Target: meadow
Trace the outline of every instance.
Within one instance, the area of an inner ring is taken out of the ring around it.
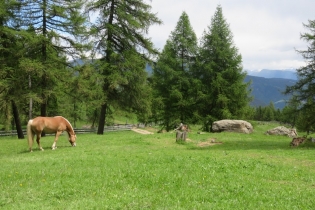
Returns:
[[[280,136],[268,136],[263,133],[275,125],[271,124],[255,124],[255,131],[251,134],[225,133],[207,133],[197,134],[197,128],[192,130],[188,135],[189,140],[185,143],[175,143],[175,132],[163,133],[157,133],[151,128],[154,134],[144,135],[131,131],[107,132],[103,135],[89,134],[78,134],[77,141],[77,147],[71,147],[65,135],[60,137],[55,151],[50,149],[54,136],[49,136],[42,138],[43,152],[39,151],[36,144],[33,148],[34,152],[29,153],[26,140],[19,140],[15,137],[0,137],[0,160],[1,164],[0,183],[0,209],[173,209],[314,209],[315,203],[314,195],[315,191],[315,146],[311,141],[292,149],[289,145],[291,138]],[[212,141],[221,142],[213,145],[206,144]]]

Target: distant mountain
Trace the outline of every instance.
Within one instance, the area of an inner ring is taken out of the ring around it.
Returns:
[[[248,75],[253,76],[268,78],[281,78],[288,79],[297,80],[296,70],[295,69],[277,70],[273,70],[263,69],[259,71],[251,70],[244,70],[246,71]]]
[[[290,100],[290,95],[285,95],[281,93],[286,89],[287,86],[291,86],[295,84],[296,80],[291,79],[277,78],[267,78],[248,75],[247,75],[245,79],[243,80],[246,82],[251,81],[252,97],[253,95],[254,99],[251,104],[251,105],[256,107],[261,106],[268,106],[272,100],[273,104],[274,103],[275,108],[277,108],[281,109],[286,105],[285,103],[289,98]]]

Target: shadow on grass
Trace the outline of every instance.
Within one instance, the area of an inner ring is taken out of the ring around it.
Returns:
[[[52,146],[43,146],[44,151],[42,151],[37,147],[33,147],[33,152],[42,152],[49,151],[53,151],[51,147]],[[55,148],[56,152],[58,150],[62,150],[68,148],[72,148],[72,146],[68,145],[70,146],[66,146],[60,145],[62,146],[57,146],[56,150]],[[26,149],[24,150],[19,152],[19,154],[21,154],[30,153],[28,149]]]

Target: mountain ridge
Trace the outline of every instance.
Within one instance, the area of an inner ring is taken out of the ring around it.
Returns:
[[[287,79],[298,80],[297,73],[296,75],[296,70],[294,69],[275,70],[273,70],[267,69],[263,69],[258,71],[252,70],[245,70],[247,73],[247,75],[254,76],[262,77],[267,78],[280,78]]]
[[[287,86],[291,86],[295,84],[297,80],[282,78],[268,78],[255,76],[247,75],[244,80],[244,82],[248,82],[251,81],[250,89],[252,90],[251,94],[254,98],[252,102],[251,101],[251,106],[257,107],[259,106],[263,106],[261,107],[268,106],[272,101],[276,109],[281,109],[286,105],[286,101],[290,100],[291,95],[284,95],[283,93],[285,90]]]

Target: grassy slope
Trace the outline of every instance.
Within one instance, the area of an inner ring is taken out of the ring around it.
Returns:
[[[190,142],[183,144],[175,144],[175,133],[143,135],[130,131],[120,132],[109,132],[102,135],[88,134],[78,135],[78,144],[77,148],[72,148],[67,141],[65,135],[60,137],[57,150],[53,151],[50,148],[54,137],[47,137],[43,138],[44,153],[36,149],[31,153],[27,152],[26,140],[17,140],[11,137],[0,138],[0,160],[1,164],[0,183],[1,194],[0,199],[0,208],[11,209],[150,209],[313,209],[315,202],[313,198],[315,190],[315,182],[314,178],[315,168],[315,146],[309,143],[296,148],[289,148],[290,137],[265,136],[263,132],[274,125],[258,125],[251,135],[230,133],[204,134],[198,135],[195,130],[188,135]],[[197,146],[198,143],[207,141],[213,138],[223,143],[214,146],[202,147]]]

